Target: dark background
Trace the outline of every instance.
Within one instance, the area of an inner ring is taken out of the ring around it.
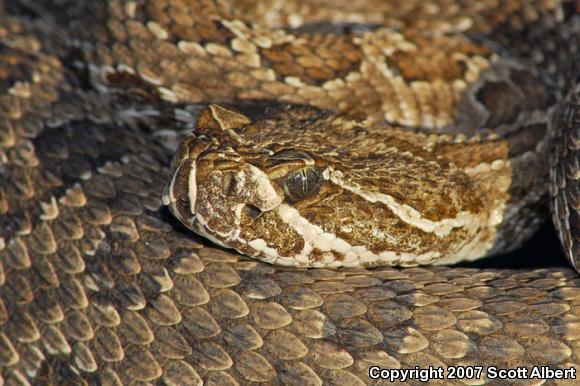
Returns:
[[[458,264],[456,266],[461,267],[484,268],[515,269],[519,268],[526,269],[553,267],[568,267],[570,266],[564,255],[554,228],[550,221],[546,221],[541,227],[539,231],[518,250],[508,253],[492,257],[485,258],[478,261]]]

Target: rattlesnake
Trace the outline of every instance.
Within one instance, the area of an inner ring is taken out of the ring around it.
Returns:
[[[2,4],[0,32],[0,384],[286,384],[381,384],[369,377],[369,368],[483,366],[482,379],[438,381],[447,384],[506,383],[488,378],[486,366],[578,368],[578,274],[565,267],[508,269],[463,267],[367,268],[362,266],[386,264],[412,265],[470,259],[519,247],[539,225],[549,195],[567,258],[576,262],[577,140],[580,91],[576,85],[580,29],[575,2],[529,1],[336,2],[168,0],[98,2],[58,0],[39,3],[23,0]],[[288,267],[267,264],[218,247],[190,233],[172,217],[163,202],[187,226],[221,244],[274,263],[303,266],[350,266],[339,269]],[[186,137],[170,167],[174,142],[193,129],[196,137]],[[547,251],[547,264],[560,251]]]

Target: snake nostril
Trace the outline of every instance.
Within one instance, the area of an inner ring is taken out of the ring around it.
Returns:
[[[254,221],[260,217],[263,213],[261,209],[255,206],[250,204],[246,204],[242,209],[241,214],[241,219],[244,224],[253,222]]]

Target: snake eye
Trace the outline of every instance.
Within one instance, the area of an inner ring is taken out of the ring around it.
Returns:
[[[306,167],[289,173],[286,178],[284,184],[284,191],[287,199],[291,202],[296,202],[316,194],[318,193],[324,180],[322,170],[312,167]]]

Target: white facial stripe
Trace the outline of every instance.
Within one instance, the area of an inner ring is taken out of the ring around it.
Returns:
[[[345,258],[339,263],[344,266],[357,266],[363,264],[373,263],[379,261],[395,263],[394,262],[410,265],[420,261],[430,261],[440,256],[439,252],[430,252],[420,255],[409,253],[399,253],[391,251],[384,251],[377,254],[369,250],[364,246],[353,246],[344,240],[336,237],[332,234],[326,232],[318,226],[311,223],[303,217],[300,214],[295,208],[285,204],[281,204],[278,208],[278,213],[281,219],[303,237],[305,245],[304,249],[295,259],[302,264],[311,263],[309,256],[312,251],[313,247],[323,251],[332,251],[343,254]],[[336,264],[322,262],[324,266],[336,266]]]
[[[162,201],[163,205],[169,205],[173,202],[171,199],[171,193],[169,193],[169,190],[174,177],[173,177],[170,183],[165,185],[164,186],[162,194]]]
[[[266,242],[262,239],[256,239],[249,242],[248,245],[258,251],[262,251],[263,249],[267,247],[267,246]]]
[[[249,170],[250,170],[249,177],[256,184],[257,200],[256,205],[263,211],[274,209],[277,206],[283,201],[283,197],[279,196],[273,186],[268,175],[258,168],[252,165],[248,164]]]
[[[241,203],[239,204],[238,204],[234,207],[235,219],[236,225],[238,225],[241,223],[242,211],[245,206],[245,204]]]
[[[489,173],[491,171],[496,171],[501,169],[505,167],[505,166],[509,166],[509,160],[504,160],[499,159],[489,163],[483,162],[473,167],[468,167],[463,170],[466,174],[471,176],[476,175],[481,175],[485,173]]]
[[[275,249],[268,247],[266,241],[262,239],[255,239],[246,244],[253,248],[261,254],[266,257],[265,261],[273,262],[280,258],[279,254]],[[238,240],[243,241],[240,237]]]
[[[477,217],[469,212],[465,211],[459,212],[455,218],[433,221],[422,217],[421,213],[408,205],[400,204],[391,196],[386,194],[375,192],[367,192],[355,186],[350,185],[343,181],[342,176],[342,172],[330,170],[329,180],[333,183],[373,203],[379,202],[385,205],[398,217],[406,223],[428,233],[433,233],[439,237],[446,237],[455,228],[467,227],[477,222]]]
[[[197,193],[196,172],[196,160],[192,158],[191,163],[191,167],[188,184],[189,186],[188,192],[188,196],[190,201],[190,209],[191,213],[196,213],[195,208],[196,201],[197,197]],[[172,185],[173,183],[175,181],[172,181]],[[172,190],[170,188],[170,193]]]
[[[305,241],[321,251],[331,251],[331,250],[342,253],[345,253],[353,247],[345,241],[336,237],[332,234],[324,232],[319,226],[311,224],[310,222],[300,215],[299,211],[292,207],[286,204],[281,204],[278,208],[278,213],[284,222],[292,227],[298,234],[302,235]]]

